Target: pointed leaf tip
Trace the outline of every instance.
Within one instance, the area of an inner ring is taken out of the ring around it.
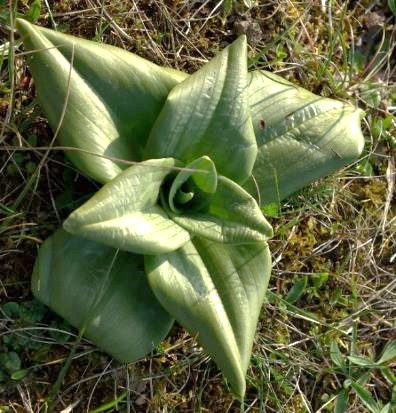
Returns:
[[[196,237],[178,250],[168,254],[145,257],[145,268],[151,288],[163,307],[187,329],[193,334],[197,334],[200,343],[211,356],[228,380],[235,395],[242,400],[245,392],[245,376],[249,361],[258,318],[267,287],[271,268],[271,257],[266,243],[245,246],[225,245]]]
[[[145,152],[145,158],[154,158],[166,156],[172,156],[187,164],[204,155],[209,155],[214,162],[219,173],[239,183],[246,181],[250,176],[257,152],[257,147],[252,124],[249,107],[246,38],[242,36],[215,56],[212,60],[192,75],[172,89],[162,110],[155,123],[146,146]]]
[[[108,158],[140,161],[147,138],[169,92],[173,87],[188,75],[168,68],[162,68],[138,56],[119,48],[94,42],[33,25],[22,19],[17,19],[17,28],[22,38],[32,72],[40,103],[52,128],[56,130],[61,123],[58,138],[61,145],[82,149],[99,155],[90,155],[85,152],[74,151],[66,152],[74,164],[85,174],[102,183],[106,183],[127,167]]]

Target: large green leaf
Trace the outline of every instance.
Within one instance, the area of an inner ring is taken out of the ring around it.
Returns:
[[[186,77],[184,73],[169,69],[162,68],[144,59],[122,49],[78,38],[36,26],[17,18],[17,26],[26,50],[30,52],[27,56],[29,65],[32,71],[40,102],[52,128],[56,129],[61,121],[61,126],[58,137],[61,145],[75,147],[106,156],[129,160],[139,160],[150,130],[156,119],[171,88]],[[68,152],[68,156],[82,172],[103,183],[109,181],[121,171],[125,166],[107,159],[75,151]],[[65,105],[66,109],[62,120],[62,112]]]
[[[171,328],[173,321],[160,305],[149,288],[143,269],[142,256],[120,251],[71,235],[61,229],[48,238],[40,248],[33,275],[32,288],[35,296],[77,328],[84,331],[84,335],[91,340],[99,347],[121,361],[133,361],[146,355],[164,338]]]
[[[265,242],[246,246],[226,246],[196,237],[177,251],[167,254],[145,257],[145,266],[150,286],[163,307],[193,334],[198,333],[198,339],[204,348],[212,357],[229,381],[234,392],[239,397],[243,397],[245,390],[245,376],[250,357],[258,317],[267,286],[271,268],[269,248]]]
[[[189,233],[170,219],[161,207],[157,205],[160,187],[176,162],[171,158],[165,158],[146,161],[130,167],[104,186],[84,204],[70,215],[64,223],[64,227],[68,232],[120,249],[137,253],[148,254],[155,254],[164,253],[176,250],[190,239]]]
[[[265,71],[251,72],[249,91],[251,113],[258,146],[258,153],[252,174],[255,180],[251,179],[246,183],[246,187],[252,195],[256,196],[258,191],[263,203],[277,202],[316,179],[328,174],[358,157],[363,149],[364,142],[359,123],[364,112],[349,104],[315,95],[286,81],[280,77]]]
[[[145,157],[148,159],[169,156],[176,158],[187,164],[204,155],[209,155],[214,162],[219,173],[239,183],[249,178],[257,153],[257,148],[249,111],[248,96],[248,81],[246,47],[246,36],[241,36],[234,42],[199,70],[172,89],[160,114],[152,130],[147,144]]]

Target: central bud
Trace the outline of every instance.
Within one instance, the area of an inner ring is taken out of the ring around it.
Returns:
[[[160,196],[162,205],[165,209],[175,214],[180,214],[186,211],[192,212],[196,212],[205,208],[210,202],[212,195],[216,192],[218,179],[215,165],[211,159],[206,155],[195,160],[186,166],[182,168],[175,174],[169,175],[162,187]]]

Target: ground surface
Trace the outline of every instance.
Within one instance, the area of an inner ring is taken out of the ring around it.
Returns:
[[[192,73],[240,33],[248,35],[250,69],[261,68],[276,72],[318,94],[347,100],[365,110],[367,115],[363,123],[366,145],[361,160],[284,201],[281,210],[270,219],[276,233],[270,243],[274,264],[267,302],[263,307],[248,375],[248,387],[244,406],[234,400],[216,367],[184,330],[176,325],[166,340],[150,357],[129,365],[119,364],[84,341],[77,346],[75,356],[61,386],[54,406],[56,411],[97,412],[102,411],[207,412],[317,412],[321,411],[374,412],[396,411],[395,348],[389,348],[396,331],[395,212],[392,196],[394,186],[395,112],[395,1],[365,1],[257,1],[249,8],[243,2],[187,1],[183,0],[117,1],[82,0],[48,1],[18,1],[14,11],[36,20],[39,25],[125,48],[156,63]],[[40,165],[43,153],[33,148],[50,144],[52,133],[35,98],[34,84],[18,46],[13,57],[7,58],[8,48],[4,48],[0,77],[0,180],[0,300],[0,411],[46,411],[48,396],[74,344],[76,331],[33,298],[30,291],[30,276],[39,245],[66,217],[82,194],[95,189],[95,184],[78,175],[60,152],[53,151]],[[18,44],[7,28],[11,14],[5,1],[0,1],[0,40]],[[375,367],[388,342],[389,361]]]

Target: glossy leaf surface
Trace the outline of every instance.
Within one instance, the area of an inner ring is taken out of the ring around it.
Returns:
[[[243,182],[249,178],[257,153],[257,148],[251,120],[248,99],[248,82],[246,46],[246,36],[241,36],[229,46],[223,50],[199,70],[172,89],[158,118],[155,123],[150,135],[146,149],[146,159],[169,156],[180,160],[186,164],[204,155],[209,155],[216,165],[218,173],[227,177],[238,183]]]
[[[55,131],[62,120],[58,138],[61,145],[75,147],[106,156],[129,160],[140,160],[142,152],[151,128],[162,107],[171,88],[187,76],[183,73],[160,67],[138,56],[118,48],[78,38],[33,25],[22,19],[17,19],[17,27],[24,43],[25,48],[31,52],[27,56],[29,65],[32,71],[41,106],[45,112],[51,126]],[[109,181],[124,169],[125,165],[103,158],[75,151],[67,153],[75,165],[84,173],[102,183]],[[63,120],[61,114],[66,107]]]
[[[258,153],[252,174],[256,182],[250,179],[245,186],[254,197],[259,192],[262,203],[277,202],[311,182],[330,173],[357,158],[363,149],[364,141],[359,122],[364,112],[349,104],[315,95],[302,88],[292,84],[278,76],[264,71],[258,71],[251,73],[249,92],[251,112],[258,148]]]
[[[245,374],[250,358],[251,350],[257,322],[269,278],[271,266],[270,254],[266,242],[247,246],[227,246],[201,239],[197,237],[176,251],[168,254],[145,257],[145,267],[151,287],[163,307],[193,334],[198,334],[198,340],[222,370],[236,395],[242,397],[245,390]]]
[[[162,308],[149,288],[143,268],[142,256],[120,251],[71,235],[61,229],[45,241],[41,247],[36,262],[32,282],[32,288],[34,295],[78,329],[84,329],[84,335],[102,349],[121,361],[134,361],[149,353],[168,333],[173,323],[172,319]]]
[[[70,215],[64,223],[64,228],[69,232],[122,250],[145,254],[155,254],[164,253],[176,250],[190,239],[189,233],[169,218],[161,207],[157,205],[158,198],[161,185],[176,162],[171,158],[146,161],[130,167],[104,186],[84,204]]]

